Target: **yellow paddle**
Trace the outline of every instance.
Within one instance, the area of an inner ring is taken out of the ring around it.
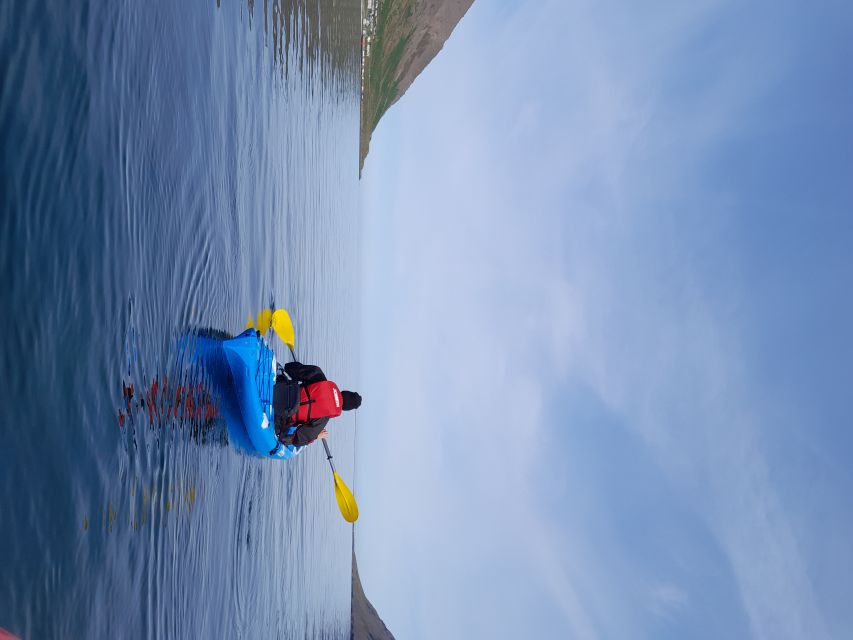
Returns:
[[[268,309],[264,309],[259,311],[257,315],[257,331],[262,335],[266,334],[270,327],[273,314],[272,310]]]
[[[335,497],[342,515],[347,522],[352,523],[358,519],[359,515],[358,507],[354,497],[350,490],[338,474],[332,461],[332,455],[329,449],[328,445],[325,440],[322,440],[333,475],[335,486]]]
[[[288,347],[292,353],[295,343],[295,334],[292,322],[288,312],[283,309],[277,309],[271,316],[271,325],[274,331],[279,337]]]
[[[325,439],[322,440],[333,475],[335,487],[335,497],[342,515],[347,522],[352,523],[358,519],[359,515],[357,503],[352,493],[337,472],[332,461],[332,455]],[[290,350],[293,357],[297,359],[294,351],[295,345],[295,333],[291,319],[287,311],[283,309],[278,309],[273,312],[269,321],[274,331]],[[259,312],[258,323],[259,331],[261,324],[261,315]]]
[[[293,324],[287,311],[283,309],[278,309],[273,312],[267,308],[258,312],[257,317],[257,326],[251,314],[249,315],[245,328],[255,328],[261,335],[266,334],[271,327],[274,331],[289,349],[293,353],[295,341]]]

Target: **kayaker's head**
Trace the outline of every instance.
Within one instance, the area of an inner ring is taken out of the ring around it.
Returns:
[[[342,409],[346,411],[359,408],[362,401],[361,395],[356,392],[345,390],[341,391],[342,399]]]

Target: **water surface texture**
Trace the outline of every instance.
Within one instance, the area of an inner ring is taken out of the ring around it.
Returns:
[[[0,407],[0,625],[25,638],[342,638],[349,634],[351,530],[336,511],[331,478],[320,446],[287,463],[250,458],[230,445],[216,412],[216,393],[177,348],[180,336],[204,326],[237,334],[249,313],[272,304],[290,309],[297,329],[297,352],[346,386],[355,386],[357,295],[358,2],[324,0],[259,3],[157,0],[150,2],[7,2],[0,5],[0,142],[2,146],[0,289],[2,320]],[[330,440],[342,476],[352,478],[354,426],[349,416],[336,421]],[[288,351],[273,341],[281,361]]]

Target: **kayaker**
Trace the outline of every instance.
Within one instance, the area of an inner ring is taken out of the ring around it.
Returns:
[[[331,418],[339,416],[341,412],[356,409],[361,405],[362,398],[358,393],[346,390],[341,391],[334,382],[328,381],[322,370],[317,365],[309,365],[294,361],[284,365],[284,374],[277,375],[273,399],[276,437],[285,445],[303,446],[328,436],[326,426]],[[286,435],[292,426],[296,427],[294,434]]]

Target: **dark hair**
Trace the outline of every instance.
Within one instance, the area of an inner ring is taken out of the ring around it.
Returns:
[[[345,390],[340,392],[343,398],[342,405],[342,409],[346,411],[359,408],[362,402],[361,396],[356,392]]]

